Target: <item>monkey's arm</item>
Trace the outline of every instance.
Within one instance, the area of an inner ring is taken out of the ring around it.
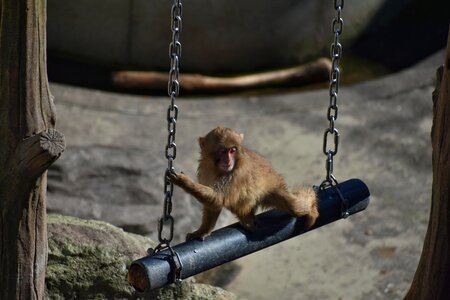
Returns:
[[[199,202],[213,210],[220,210],[223,206],[220,199],[217,194],[212,188],[193,181],[191,178],[183,173],[169,172],[167,176],[169,180],[180,187],[188,193],[195,197]]]

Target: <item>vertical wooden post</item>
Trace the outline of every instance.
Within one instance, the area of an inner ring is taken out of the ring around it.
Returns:
[[[0,0],[0,213],[0,299],[43,299],[47,249],[46,209],[45,201],[46,183],[46,169],[61,155],[65,147],[64,136],[54,129],[55,121],[55,112],[49,88],[46,69],[46,0]]]
[[[429,224],[424,243],[421,258],[409,291],[404,299],[424,299],[428,300],[437,299],[447,299],[450,295],[450,174],[450,30],[448,40],[445,64],[438,69],[436,88],[433,94],[433,125],[431,135],[432,147],[433,151],[432,156],[433,175],[432,194],[432,200]]]

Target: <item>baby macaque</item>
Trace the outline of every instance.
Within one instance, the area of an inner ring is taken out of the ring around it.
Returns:
[[[211,131],[204,137],[199,137],[200,157],[197,173],[198,183],[194,182],[191,178],[182,173],[169,172],[168,178],[175,184],[179,186],[203,204],[203,212],[202,223],[199,229],[187,235],[186,239],[202,238],[210,234],[215,225],[222,208],[226,208],[236,215],[241,225],[245,228],[251,230],[255,224],[256,220],[255,214],[258,208],[276,208],[287,212],[293,216],[305,218],[305,224],[307,228],[313,225],[318,216],[317,197],[315,192],[311,187],[301,188],[289,192],[283,177],[273,169],[270,162],[258,154],[242,146],[243,136],[230,128],[218,127]]]

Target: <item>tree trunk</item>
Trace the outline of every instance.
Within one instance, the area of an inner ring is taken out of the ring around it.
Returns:
[[[64,136],[54,129],[55,117],[53,102],[49,89],[46,68],[46,0],[0,0],[0,213],[0,299],[43,299],[47,249],[46,208],[45,202],[46,182],[46,170],[61,154],[65,149]]]
[[[432,201],[429,224],[424,243],[421,258],[410,289],[405,298],[406,299],[448,299],[450,295],[450,201],[450,93],[450,30],[447,49],[445,64],[438,69],[436,88],[433,94],[433,123],[431,135],[432,145],[433,150],[432,157],[433,173],[432,196]]]

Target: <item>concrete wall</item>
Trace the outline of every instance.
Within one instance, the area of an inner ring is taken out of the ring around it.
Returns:
[[[183,27],[181,38],[183,49],[181,64],[184,71],[211,72],[242,72],[265,68],[285,66],[305,61],[320,54],[327,55],[331,38],[331,22],[333,15],[333,1],[303,0],[265,0],[253,1],[231,0],[190,0],[183,3]],[[163,0],[48,0],[48,47],[50,55],[67,57],[109,66],[130,67],[165,70],[168,68],[168,45],[171,39],[170,24],[170,9],[172,1]],[[385,0],[349,0],[345,2],[344,13],[345,24],[344,35],[345,39],[352,40],[364,30]]]

